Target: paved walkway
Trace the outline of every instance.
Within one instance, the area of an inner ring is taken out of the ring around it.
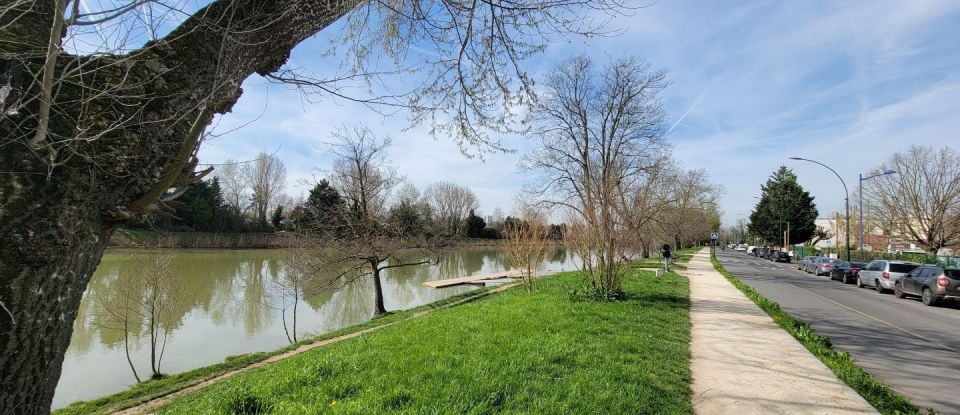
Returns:
[[[708,249],[704,249],[690,260],[686,274],[690,278],[691,294],[691,362],[693,402],[695,413],[712,415],[733,414],[737,415],[756,414],[874,414],[879,413],[853,390],[836,377],[829,369],[713,268]]]

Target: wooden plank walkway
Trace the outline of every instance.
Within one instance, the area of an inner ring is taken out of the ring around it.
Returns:
[[[518,278],[520,275],[519,271],[503,271],[495,273],[470,276],[448,279],[429,281],[424,283],[425,286],[433,288],[439,288],[487,280],[506,278]]]

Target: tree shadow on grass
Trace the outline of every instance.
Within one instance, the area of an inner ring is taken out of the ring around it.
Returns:
[[[673,308],[690,308],[690,300],[688,296],[661,294],[641,293],[633,293],[627,292],[622,295],[620,301],[627,302],[636,302],[646,306],[655,305],[665,306]]]

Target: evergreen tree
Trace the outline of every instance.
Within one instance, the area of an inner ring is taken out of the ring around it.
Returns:
[[[298,215],[293,217],[299,229],[310,231],[316,231],[328,226],[332,226],[337,219],[339,211],[344,208],[345,203],[337,191],[330,184],[326,179],[322,179],[310,192],[308,198],[298,210]]]
[[[466,223],[466,234],[468,238],[477,238],[481,237],[482,232],[486,225],[485,220],[482,218],[476,215],[473,209],[471,209],[467,218]]]
[[[810,239],[816,230],[815,222],[818,212],[812,196],[800,186],[794,173],[785,166],[781,166],[768,180],[762,187],[762,194],[761,199],[751,214],[748,229],[751,234],[760,237],[768,244],[777,245],[781,244],[783,239],[783,233],[789,228],[790,233],[789,244],[801,243]]]
[[[273,212],[271,219],[271,223],[275,229],[280,230],[280,221],[284,219],[283,216],[283,206],[279,205]]]
[[[219,182],[215,179],[211,181],[202,180],[192,183],[189,187],[177,200],[179,202],[174,214],[179,219],[181,224],[195,231],[217,231],[214,220],[215,216],[224,204],[220,191]]]

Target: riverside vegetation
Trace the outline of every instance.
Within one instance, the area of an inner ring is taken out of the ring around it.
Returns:
[[[655,261],[637,262],[624,282],[622,299],[614,301],[585,300],[575,294],[585,281],[573,271],[542,279],[532,295],[517,287],[467,304],[406,320],[407,311],[378,319],[363,327],[389,321],[404,321],[362,336],[315,349],[236,376],[176,400],[157,411],[163,414],[221,413],[373,413],[394,412],[417,413],[482,413],[500,411],[548,413],[690,413],[689,334],[689,287],[687,279],[671,272],[660,278],[636,267],[656,267]],[[129,392],[102,399],[100,405],[78,403],[56,413],[61,415],[95,413],[122,400],[132,403],[168,393],[190,382],[170,382],[138,397]],[[680,262],[688,260],[690,251],[681,252]],[[195,370],[209,376],[209,368]],[[150,382],[137,387],[148,390]]]

